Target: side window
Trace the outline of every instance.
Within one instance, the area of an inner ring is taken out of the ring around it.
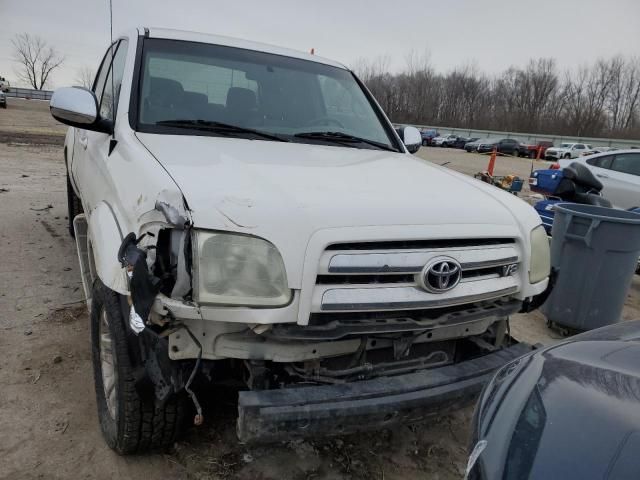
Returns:
[[[109,72],[111,60],[111,48],[107,50],[104,56],[97,75],[94,81],[93,88],[92,89],[99,103],[102,96],[106,79]]]
[[[576,144],[574,147],[574,149],[581,150],[585,148],[583,144]]]
[[[612,170],[637,176],[640,176],[640,153],[630,153],[628,154],[621,154],[615,155],[612,164],[611,168]]]
[[[100,116],[105,119],[113,120],[115,117],[114,107],[117,107],[124,69],[127,49],[127,40],[122,40],[117,47],[111,68],[105,82],[103,94],[100,99]]]
[[[612,164],[613,156],[609,155],[593,158],[587,159],[587,164],[593,166],[605,169],[610,169]]]

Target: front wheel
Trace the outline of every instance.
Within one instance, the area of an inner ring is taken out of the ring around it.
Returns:
[[[173,396],[159,407],[153,399],[145,399],[140,396],[136,388],[136,378],[133,358],[134,352],[128,348],[126,327],[122,296],[103,285],[99,278],[94,283],[91,310],[91,336],[94,377],[99,423],[107,445],[120,454],[140,453],[150,451],[162,450],[172,445],[178,433],[183,415],[183,402],[181,397]]]
[[[566,159],[570,159],[571,157],[572,156],[568,153],[566,153],[563,158]]]

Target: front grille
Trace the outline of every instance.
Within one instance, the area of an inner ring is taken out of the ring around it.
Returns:
[[[521,260],[517,243],[511,238],[484,238],[480,239],[451,239],[347,243],[329,245],[321,256],[312,298],[311,314],[346,312],[363,312],[369,315],[381,312],[396,312],[400,310],[417,310],[444,309],[508,297],[519,290],[517,269]],[[421,279],[425,265],[438,257],[454,258],[462,267],[460,283],[452,289],[441,293],[432,293],[421,287]]]

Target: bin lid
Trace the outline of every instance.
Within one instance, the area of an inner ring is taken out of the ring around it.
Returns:
[[[591,205],[571,203],[559,203],[554,206],[555,213],[560,212],[574,216],[613,222],[616,223],[640,224],[640,213],[633,211]]]

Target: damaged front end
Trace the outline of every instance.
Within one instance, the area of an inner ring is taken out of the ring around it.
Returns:
[[[140,360],[138,389],[141,394],[154,397],[157,402],[164,403],[172,395],[184,390],[189,394],[197,411],[193,424],[200,425],[203,421],[202,408],[191,386],[201,365],[202,347],[199,341],[183,323],[167,310],[163,316],[152,310],[159,294],[188,303],[191,301],[192,287],[191,223],[186,205],[182,197],[164,190],[158,197],[154,209],[140,217],[142,225],[139,234],[131,232],[123,240],[118,251],[118,260],[127,273],[129,281],[128,314],[130,337],[130,347],[139,354],[133,356]],[[184,330],[198,348],[198,354],[193,362],[174,362],[169,356],[169,334]]]
[[[461,305],[405,311],[312,313],[306,325],[298,322],[300,291],[288,289],[283,262],[275,247],[263,239],[233,233],[196,231],[193,227],[185,203],[176,199],[159,198],[154,209],[141,217],[139,232],[126,235],[117,256],[129,279],[128,320],[130,347],[139,353],[139,391],[161,403],[184,390],[192,400],[196,413],[192,423],[199,426],[205,417],[194,389],[203,392],[214,383],[231,380],[239,389],[238,437],[245,441],[279,440],[314,434],[335,434],[384,427],[396,422],[417,421],[473,401],[492,371],[531,349],[510,339],[507,318],[522,309],[522,301],[505,297]]]

